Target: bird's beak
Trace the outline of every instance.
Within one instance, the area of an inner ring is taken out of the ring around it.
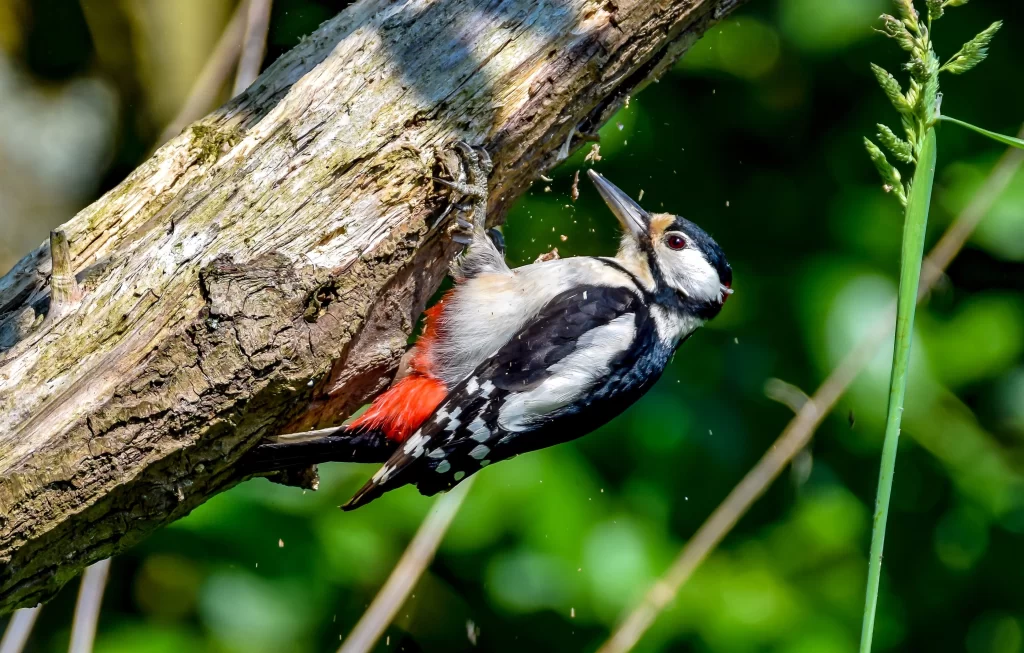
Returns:
[[[728,285],[721,285],[720,303],[723,305],[734,292],[734,290]]]
[[[649,229],[650,215],[624,192],[593,169],[589,169],[588,174],[605,202],[627,231],[638,239],[648,236]]]

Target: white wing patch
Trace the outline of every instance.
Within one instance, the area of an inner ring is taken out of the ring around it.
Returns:
[[[429,439],[429,437],[422,434],[422,430],[418,430],[407,442],[404,447],[404,453],[413,457],[420,457],[423,453],[423,446]]]
[[[508,395],[498,414],[498,423],[505,431],[514,432],[526,430],[539,418],[571,403],[583,392],[587,391],[597,381],[609,373],[611,361],[632,343],[636,330],[634,313],[625,313],[606,324],[589,331],[579,338],[576,350],[548,369],[553,374],[536,387],[528,391]]]

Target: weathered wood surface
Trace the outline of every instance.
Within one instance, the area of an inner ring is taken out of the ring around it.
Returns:
[[[457,138],[486,145],[496,161],[490,208],[498,217],[538,174],[554,165],[612,114],[628,95],[665,70],[709,25],[743,0],[360,0],[275,63],[250,89],[172,140],[117,187],[60,228],[70,240],[70,263],[82,284],[75,302],[48,319],[50,247],[28,254],[0,283],[0,613],[46,599],[89,563],[118,552],[236,481],[233,465],[245,451],[267,434],[336,423],[386,385],[418,315],[444,275],[455,246],[430,227],[442,204],[429,178],[441,147]]]

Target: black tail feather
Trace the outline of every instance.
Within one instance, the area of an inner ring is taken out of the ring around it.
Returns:
[[[350,511],[367,504],[382,495],[393,487],[385,487],[376,483],[375,481],[370,480],[347,502],[341,506],[341,510]]]
[[[328,462],[352,462],[381,463],[387,461],[396,446],[381,433],[376,431],[353,431],[342,427],[330,435],[306,441],[294,442],[272,442],[258,445],[248,452],[240,463],[245,474],[256,474]]]

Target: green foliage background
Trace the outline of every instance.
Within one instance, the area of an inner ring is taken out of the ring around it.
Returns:
[[[755,0],[705,36],[673,71],[638,96],[602,130],[600,170],[650,209],[681,213],[714,234],[734,266],[736,292],[719,318],[685,344],[658,385],[628,413],[586,438],[482,471],[435,562],[377,650],[452,651],[473,649],[466,630],[479,628],[478,649],[489,651],[592,651],[786,424],[790,411],[764,398],[764,382],[776,376],[811,392],[894,298],[901,226],[898,204],[883,194],[860,138],[891,112],[867,65],[872,60],[895,72],[903,54],[871,29],[887,0]],[[1024,651],[1024,173],[1019,173],[919,316],[903,437],[890,516],[876,643],[877,650],[1013,653]],[[328,651],[354,626],[432,503],[407,488],[351,514],[336,509],[374,469],[340,464],[323,466],[321,490],[314,494],[255,480],[222,495],[115,560],[96,643],[100,653]],[[840,653],[857,650],[868,541],[885,411],[890,351],[882,351],[855,384],[791,474],[783,476],[702,568],[638,648],[644,651],[759,651]],[[95,150],[100,173],[70,190],[43,174],[36,191],[67,197],[44,211],[0,211],[2,268],[141,161],[190,79],[232,8],[228,0],[114,3],[62,0],[0,0],[0,72],[18,71],[21,95],[0,95],[0,209],[26,170],[11,134],[70,123],[76,116],[18,111],[18,102],[63,91],[84,79],[102,84],[96,128],[108,136]],[[941,25],[937,46],[947,54],[998,17],[1006,21],[986,63],[968,77],[944,79],[944,112],[1003,133],[1015,133],[1024,117],[1024,86],[1018,83],[1024,52],[1024,5],[977,0]],[[616,246],[616,223],[585,180],[577,203],[570,199],[571,176],[584,165],[581,152],[532,189],[510,214],[505,230],[511,260],[520,265],[555,246],[565,255],[610,254]],[[942,143],[929,243],[965,205],[999,154],[999,147],[962,129],[940,125]],[[334,12],[340,3],[276,0],[268,63]],[[30,651],[66,649],[75,584],[42,611]],[[127,55],[98,36],[105,13],[127,16]],[[183,40],[160,50],[145,46],[180,33]]]

